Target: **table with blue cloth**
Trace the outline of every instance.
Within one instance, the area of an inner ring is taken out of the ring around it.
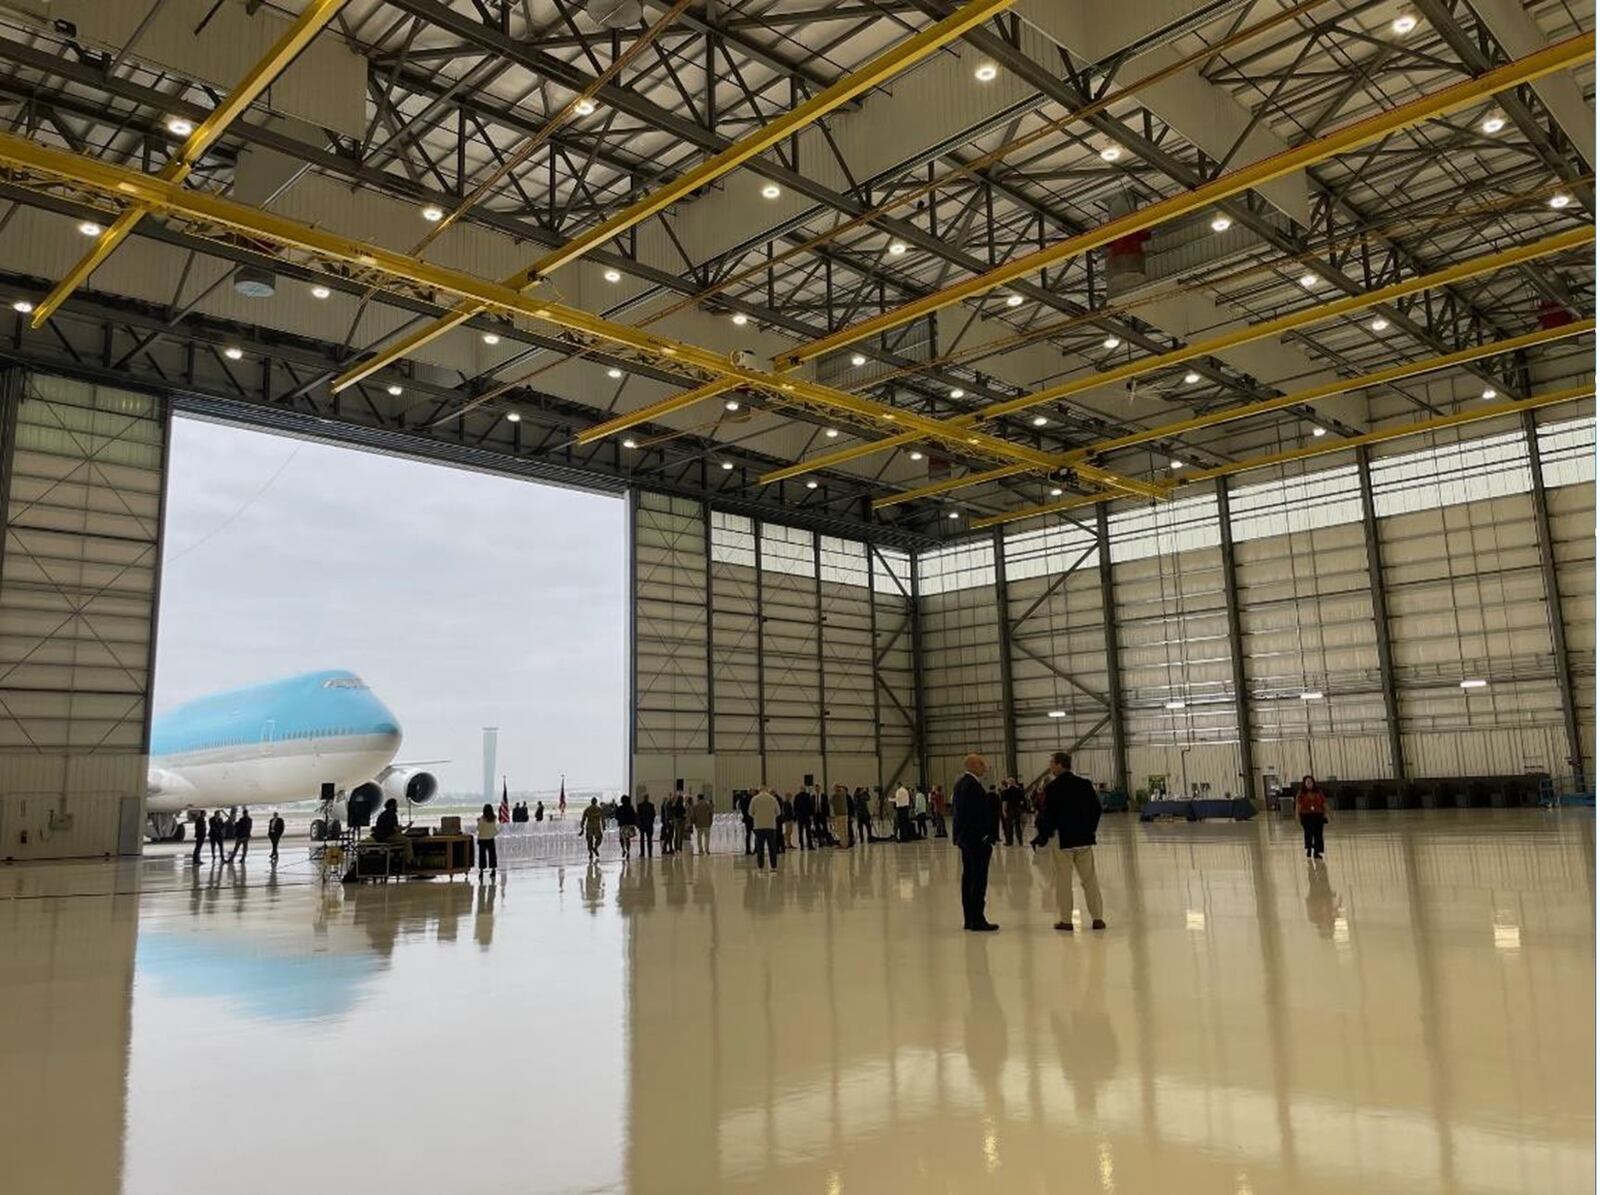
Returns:
[[[1140,809],[1140,821],[1151,821],[1158,817],[1177,817],[1192,821],[1213,818],[1239,820],[1250,820],[1256,813],[1254,805],[1247,797],[1182,800],[1163,799],[1147,801]]]

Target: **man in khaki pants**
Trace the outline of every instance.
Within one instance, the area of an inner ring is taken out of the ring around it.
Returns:
[[[1072,774],[1070,755],[1058,751],[1051,758],[1049,765],[1050,780],[1045,788],[1044,807],[1036,822],[1037,834],[1032,844],[1035,848],[1048,845],[1051,837],[1057,837],[1056,874],[1059,919],[1054,929],[1072,933],[1074,904],[1072,878],[1075,871],[1084,889],[1084,898],[1094,930],[1105,930],[1102,896],[1096,873],[1093,852],[1101,809],[1098,796],[1088,780]]]

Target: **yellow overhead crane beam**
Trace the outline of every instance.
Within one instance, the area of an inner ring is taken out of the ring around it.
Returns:
[[[807,101],[742,138],[690,170],[549,253],[528,268],[504,279],[501,284],[519,291],[529,289],[557,269],[581,257],[807,127],[839,107],[882,83],[1010,7],[1016,0],[971,0],[957,11],[882,53],[858,70],[843,77]],[[332,383],[336,393],[416,350],[481,313],[484,306],[464,303],[445,316],[392,342],[374,356],[344,373]]]
[[[1595,55],[1595,34],[1586,31],[1470,79],[1427,94],[1221,176],[1210,182],[1173,196],[942,289],[798,347],[778,360],[779,368],[793,368],[806,361],[886,331],[956,303],[983,294],[1128,235],[1205,208],[1336,155],[1362,148],[1394,133],[1470,103],[1588,61]]]
[[[1220,409],[1187,419],[1158,425],[1059,455],[1058,468],[1121,449],[1409,378],[1593,332],[1597,321],[1592,317],[1559,326],[1473,346],[1456,352],[1402,364],[1280,396]],[[877,499],[872,503],[873,509],[882,509],[919,498],[934,497],[982,483],[1028,472],[1027,466],[1011,465],[969,474]]]
[[[159,177],[181,184],[204,155],[223,133],[292,62],[331,19],[343,8],[347,0],[312,0],[262,59],[256,63],[235,88],[190,133],[176,155],[169,159]],[[127,209],[100,234],[94,245],[34,310],[31,327],[39,328],[81,284],[99,267],[133,230],[148,210],[137,205]]]
[[[1437,271],[1235,329],[1163,354],[1133,360],[1109,370],[1089,373],[1053,387],[989,406],[946,422],[963,427],[1171,367],[1417,293],[1525,263],[1545,256],[1594,242],[1595,229],[1585,225],[1533,242],[1455,264]],[[918,436],[906,433],[853,445],[764,474],[760,480],[766,484],[917,442]],[[948,492],[968,483],[961,478],[892,497],[882,505]],[[1017,472],[1017,470],[971,476],[974,483]],[[1088,453],[1075,453],[1059,460],[1057,465],[1084,459]]]
[[[1049,469],[1051,454],[801,379],[792,380],[735,364],[718,352],[668,339],[579,309],[529,296],[515,289],[204,192],[188,190],[170,180],[46,146],[8,133],[0,133],[0,164],[25,175],[68,184],[185,221],[214,236],[219,229],[247,235],[258,252],[267,243],[324,261],[347,263],[369,273],[409,283],[427,293],[449,295],[477,303],[485,309],[517,314],[627,348],[682,371],[700,383],[716,378],[771,394],[780,402],[840,411],[863,423],[879,422],[911,428],[924,438],[961,443],[978,454]],[[1170,485],[1124,478],[1098,470],[1081,470],[1084,477],[1112,489],[1153,498],[1163,497]]]
[[[1178,483],[1180,487],[1239,473],[1345,451],[1353,448],[1426,433],[1589,397],[1595,393],[1594,384],[1587,384],[1532,396],[1528,399],[1470,406],[1461,411],[1408,424],[1394,426],[1337,440],[1255,457],[1191,474]],[[973,519],[972,529],[982,529],[1118,499],[1125,496],[1113,492],[1103,491],[1093,494],[1079,495],[1050,504]]]

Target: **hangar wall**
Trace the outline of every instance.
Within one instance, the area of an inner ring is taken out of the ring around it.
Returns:
[[[138,853],[142,842],[169,411],[160,398],[11,368],[0,375],[0,506],[4,519],[0,553],[0,860]]]
[[[910,560],[906,553],[714,510],[691,500],[635,490],[632,507],[633,662],[632,787],[660,795],[682,778],[688,791],[728,792],[765,782],[791,790],[809,773],[821,784],[880,785],[915,772]]]
[[[1259,470],[1191,491],[1164,505],[1116,505],[1041,529],[977,536],[917,554],[914,583],[905,554],[765,523],[646,492],[635,496],[635,787],[668,788],[676,776],[720,794],[764,780],[789,789],[808,771],[829,783],[889,783],[897,776],[950,785],[967,751],[984,751],[999,771],[1039,776],[1051,751],[1070,748],[1090,777],[1137,791],[1162,776],[1167,788],[1262,793],[1265,777],[1411,778],[1545,771],[1571,783],[1573,736],[1591,783],[1594,753],[1594,419],[1576,404],[1485,426]],[[1559,653],[1551,614],[1559,618],[1566,653]]]

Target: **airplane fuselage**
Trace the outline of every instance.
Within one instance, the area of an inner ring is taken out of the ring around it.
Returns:
[[[148,814],[165,814],[235,805],[278,803],[316,798],[323,783],[333,783],[341,792],[373,779],[389,766],[400,746],[403,733],[394,715],[352,672],[323,671],[215,694],[194,700],[157,718],[152,728]]]

